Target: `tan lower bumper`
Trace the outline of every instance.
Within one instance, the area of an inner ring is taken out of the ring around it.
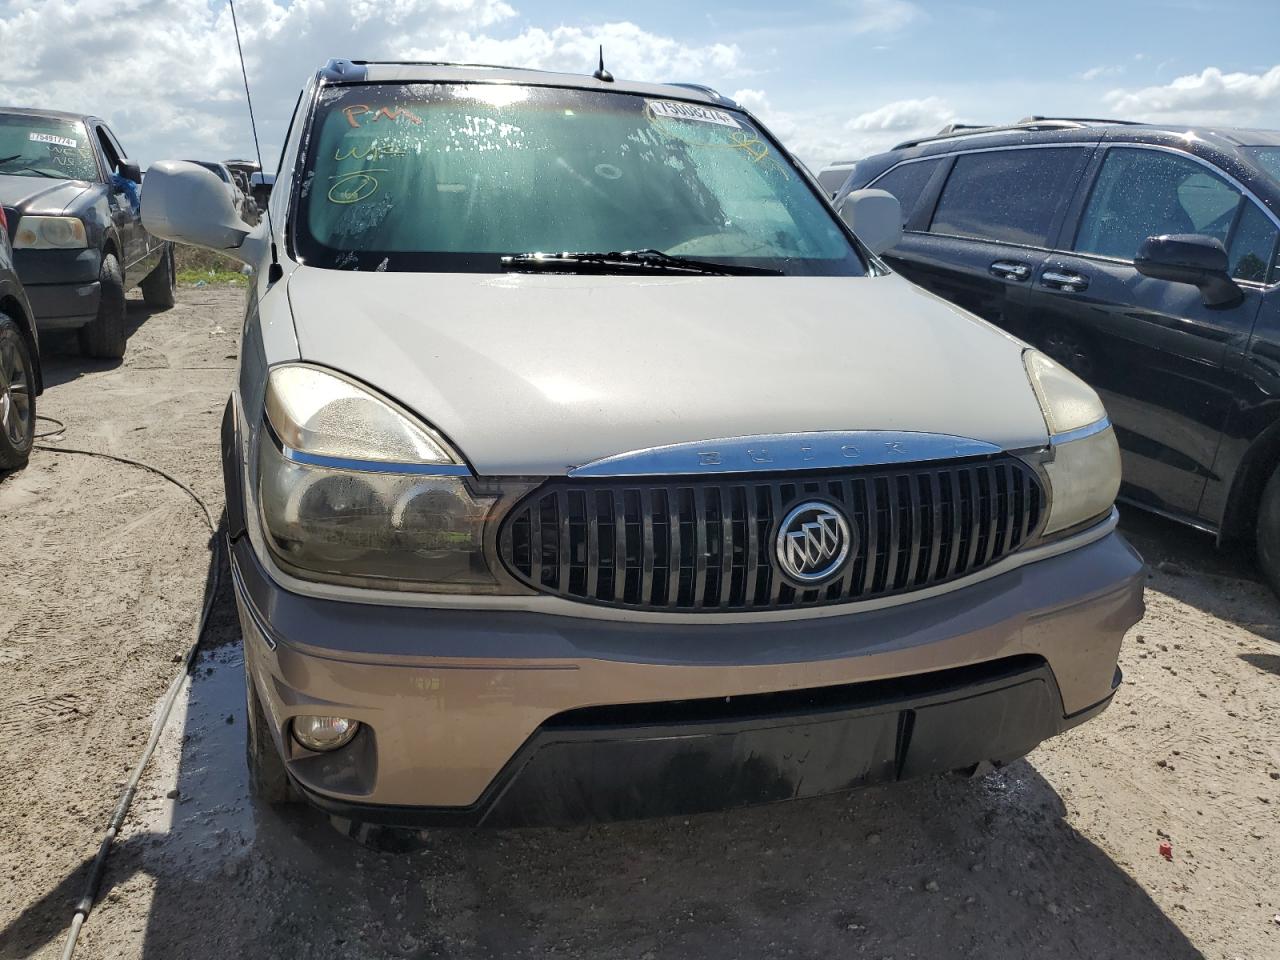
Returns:
[[[1106,700],[1112,692],[1121,637],[1142,615],[1142,561],[1123,539],[1114,533],[1094,543],[945,595],[872,612],[784,623],[660,626],[517,613],[451,612],[403,608],[374,608],[289,595],[270,581],[243,540],[235,547],[237,595],[245,637],[245,658],[291,772],[301,785],[319,796],[363,804],[462,808],[474,804],[534,733],[564,712],[609,705],[702,701],[857,684],[1001,662],[1044,661],[1053,681],[1056,712],[1065,720]],[[368,726],[369,735],[333,755],[306,755],[284,733],[292,715],[318,712],[352,716]]]

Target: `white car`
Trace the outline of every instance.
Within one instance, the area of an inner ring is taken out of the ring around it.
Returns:
[[[145,226],[156,235],[229,253],[253,267],[238,379],[222,425],[231,562],[245,642],[251,771],[257,795],[274,802],[298,797],[353,820],[410,823],[538,824],[682,813],[777,800],[1012,759],[1105,708],[1117,687],[1120,638],[1142,615],[1143,563],[1116,531],[1117,443],[1094,391],[1040,353],[893,275],[874,255],[900,233],[898,201],[881,192],[852,193],[837,216],[817,185],[749,112],[707,88],[485,67],[333,61],[307,82],[285,146],[268,219],[249,229],[211,172],[183,161],[154,164],[141,197]]]

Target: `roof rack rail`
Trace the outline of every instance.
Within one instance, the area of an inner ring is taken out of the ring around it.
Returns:
[[[684,82],[669,82],[664,85],[681,88],[689,89],[702,94],[716,101],[728,105],[739,106],[734,100],[721,94],[712,87],[703,84]]]
[[[1069,121],[1083,125],[1097,124],[1112,125],[1141,125],[1141,121],[1126,120],[1105,118],[1079,117],[1055,117],[1032,115],[1021,119],[1018,124],[1025,124],[1056,120]]]
[[[944,139],[1003,132],[1067,129],[1074,129],[1097,124],[1118,124],[1133,125],[1139,122],[1096,118],[1064,117],[1052,117],[1032,115],[1011,124],[981,125],[954,123],[946,125],[937,134],[907,140],[894,146],[893,151]]]
[[[1046,119],[1002,125],[965,125],[951,124],[941,130],[938,134],[916,138],[895,145],[892,149],[897,150],[939,140],[1002,132],[1065,129],[1075,129],[1085,125],[1071,120]]]
[[[532,73],[547,73],[564,72],[496,64],[474,63],[456,61],[436,60],[353,60],[331,59],[320,69],[326,78],[332,80],[366,79],[368,66],[431,66],[487,69],[498,70],[516,70]]]

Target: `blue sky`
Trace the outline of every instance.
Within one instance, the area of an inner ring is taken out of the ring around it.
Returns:
[[[1082,115],[1280,127],[1280,59],[1275,2],[1213,3],[1196,0],[1087,0],[1072,5],[999,2],[948,4],[911,0],[825,0],[788,6],[776,3],[701,4],[672,0],[606,5],[576,0],[238,0],[238,10],[269,165],[303,79],[328,57],[461,59],[575,71],[591,69],[596,44],[604,42],[610,67],[620,78],[705,81],[751,106],[810,166],[863,155],[955,120],[1002,122],[1032,113]],[[166,157],[247,155],[250,144],[229,16],[224,0],[0,0],[0,48],[7,50],[0,102],[54,106],[106,115],[133,156],[145,164]]]

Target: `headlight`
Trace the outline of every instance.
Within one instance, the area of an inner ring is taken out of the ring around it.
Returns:
[[[1049,457],[1043,464],[1051,486],[1051,508],[1044,534],[1049,535],[1102,517],[1110,511],[1118,494],[1121,477],[1121,464],[1117,442],[1103,406],[1096,393],[1076,376],[1038,351],[1028,349],[1023,353],[1027,374],[1041,407],[1050,437]]]
[[[74,217],[48,216],[22,216],[19,221],[13,240],[13,248],[18,249],[81,249],[87,247],[87,237],[83,221]]]
[[[503,491],[484,487],[442,437],[391,402],[343,376],[314,367],[292,364],[273,369],[268,380],[258,462],[260,511],[268,547],[285,568],[304,577],[372,587],[460,593],[495,593],[502,589],[488,561],[485,538]],[[530,485],[517,483],[510,492],[521,495]]]

